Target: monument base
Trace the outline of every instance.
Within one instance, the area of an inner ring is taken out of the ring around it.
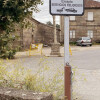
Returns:
[[[60,43],[56,43],[56,45],[54,42],[51,46],[51,51],[50,55],[56,56],[55,55],[57,56],[61,56],[60,51]]]

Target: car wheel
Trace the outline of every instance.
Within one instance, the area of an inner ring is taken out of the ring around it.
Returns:
[[[92,44],[89,45],[92,46]]]

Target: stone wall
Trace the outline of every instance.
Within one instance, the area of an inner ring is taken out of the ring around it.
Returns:
[[[20,41],[24,42],[21,44],[23,44],[23,48],[29,48],[30,44],[33,43],[41,43],[49,45],[51,45],[52,42],[53,44],[54,38],[53,31],[53,27],[51,26],[49,26],[45,24],[39,22],[32,18],[29,18],[25,19],[25,22],[29,22],[30,23],[30,27],[24,28],[22,33],[23,35],[21,37],[22,40]],[[57,39],[59,43],[60,40],[60,29],[57,29]],[[33,34],[33,39],[32,37]]]
[[[38,31],[38,33],[36,37],[35,38],[35,42],[38,43],[39,42],[44,44],[51,45],[54,41],[54,37],[53,28],[54,27],[43,24],[39,24]],[[58,43],[60,39],[58,38],[60,38],[59,34],[60,36],[60,32],[61,31],[57,30],[57,37]]]
[[[6,88],[0,87],[0,100],[53,100],[53,95],[49,93],[36,93],[32,91],[19,90],[10,88]]]

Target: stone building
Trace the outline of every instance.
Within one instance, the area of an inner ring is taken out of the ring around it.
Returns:
[[[70,43],[72,40],[72,42],[76,41],[79,37],[88,36],[94,41],[96,42],[100,42],[100,2],[95,1],[91,0],[84,0],[84,7],[85,5],[84,15],[82,16],[69,16],[70,18],[70,34],[69,32],[70,38]],[[61,42],[63,42],[64,36],[64,18],[62,15],[60,19],[61,25],[61,34],[60,32],[61,40],[60,38]]]
[[[24,22],[27,23],[28,23],[27,28],[26,27],[22,28],[20,26],[17,30],[17,33],[19,33],[20,39],[17,41],[16,41],[14,45],[16,44],[20,46],[25,49],[28,49],[29,48],[31,43],[42,43],[47,45],[51,45],[54,41],[54,35],[53,30],[54,30],[53,26],[51,26],[41,23],[36,20],[32,18],[26,18]],[[57,29],[57,37],[58,43],[60,40],[60,31],[61,30]]]

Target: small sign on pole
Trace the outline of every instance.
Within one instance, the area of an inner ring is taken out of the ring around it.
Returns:
[[[64,77],[65,81],[65,96],[66,98],[64,99],[71,100],[72,100],[71,93],[71,66],[69,64],[69,17],[67,16],[82,16],[84,13],[84,0],[50,0],[50,14],[53,15],[61,15],[66,16],[64,20],[65,20],[64,23],[64,58],[65,62],[64,60],[65,64],[65,79]]]
[[[69,16],[75,15],[73,16],[77,15],[75,16],[79,15],[77,16],[82,15],[84,14],[84,4],[83,0],[50,0],[50,14],[53,15],[71,15]]]

